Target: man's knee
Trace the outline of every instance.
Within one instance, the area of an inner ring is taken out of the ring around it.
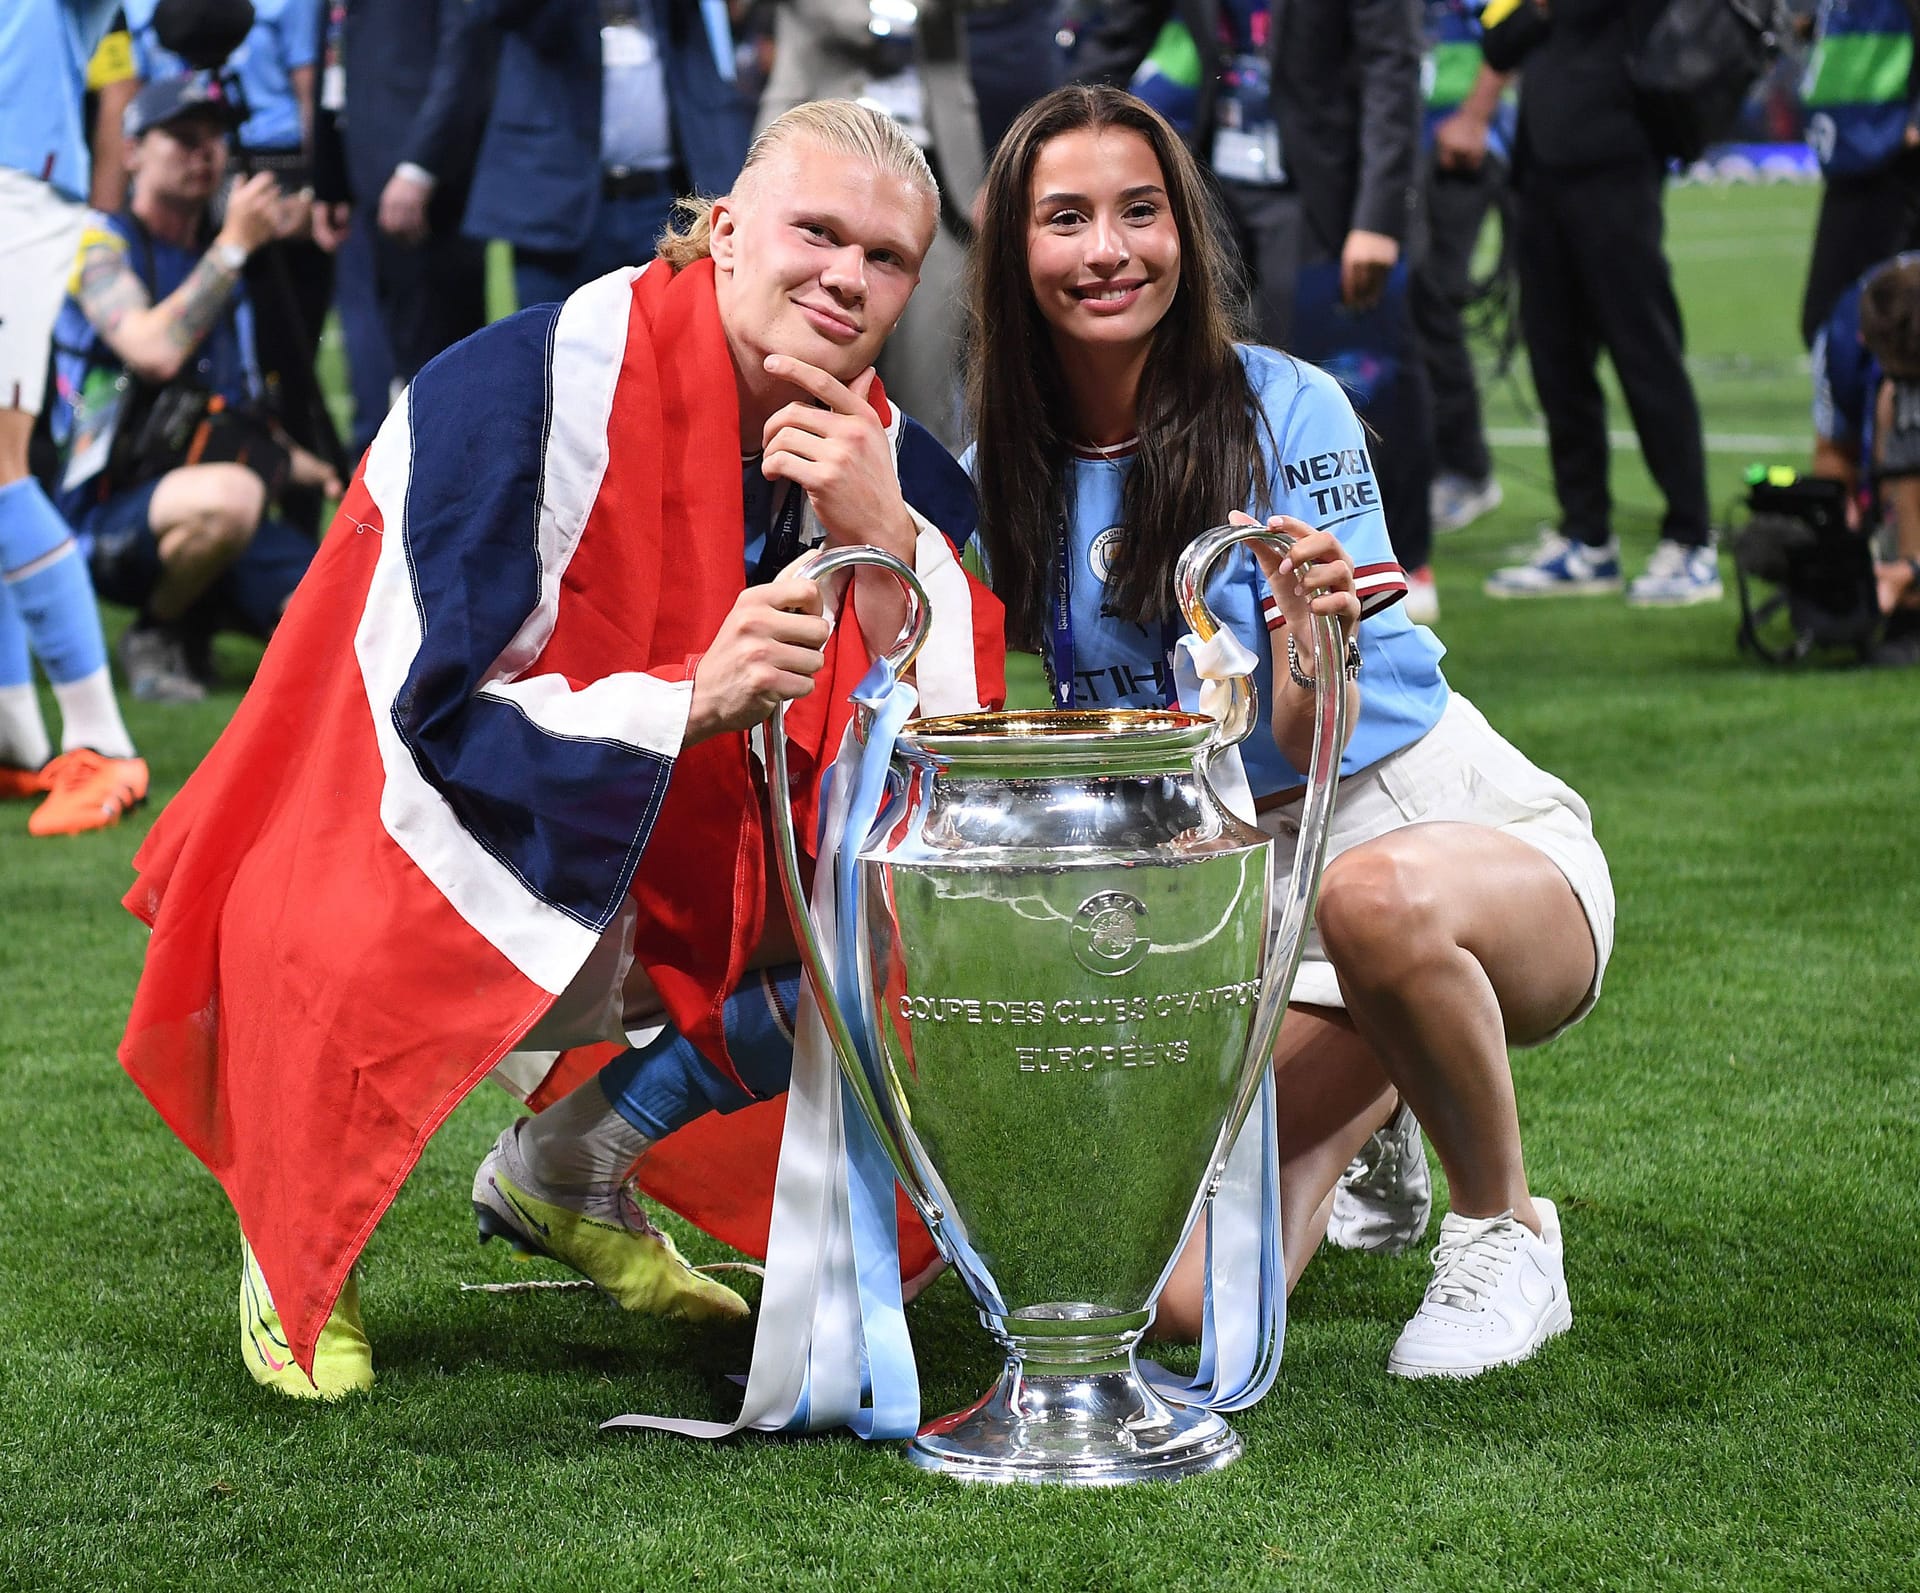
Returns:
[[[265,488],[260,478],[248,468],[231,462],[185,466],[171,473],[156,492],[151,512],[154,532],[164,557],[195,556],[237,552],[251,540],[262,519],[266,504]]]
[[[1432,882],[1432,875],[1398,836],[1386,836],[1356,847],[1331,861],[1323,875],[1316,908],[1316,923],[1330,959],[1345,979],[1388,980],[1433,953],[1445,935],[1443,904]]]

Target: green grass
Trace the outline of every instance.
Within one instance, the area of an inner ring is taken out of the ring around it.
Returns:
[[[1297,1290],[1282,1380],[1266,1403],[1236,1419],[1248,1456],[1218,1478],[1116,1494],[969,1492],[915,1474],[890,1450],[840,1438],[715,1446],[598,1433],[598,1420],[628,1410],[723,1415],[749,1340],[628,1318],[581,1293],[461,1294],[457,1283],[520,1276],[493,1248],[476,1251],[465,1199],[473,1165],[512,1110],[497,1091],[477,1091],[438,1136],[367,1253],[364,1296],[382,1379],[374,1397],[329,1410],[292,1407],[252,1387],[235,1356],[235,1229],[223,1198],[119,1072],[112,1055],[141,962],[142,931],[116,904],[145,821],[70,843],[29,842],[15,808],[0,843],[0,1093],[11,1121],[0,1282],[0,1583],[8,1586],[641,1587],[1907,1587],[1916,1580],[1914,1361],[1920,1295],[1915,967],[1914,676],[1852,672],[1765,673],[1735,659],[1732,603],[1667,616],[1597,600],[1540,608],[1484,602],[1478,582],[1550,510],[1540,450],[1501,448],[1509,504],[1495,520],[1442,543],[1438,559],[1451,676],[1516,742],[1590,798],[1620,894],[1619,944],[1598,1011],[1570,1036],[1515,1059],[1532,1181],[1564,1212],[1576,1328],[1530,1365],[1462,1387],[1404,1385],[1384,1375],[1386,1349],[1424,1284],[1424,1260],[1322,1256]],[[1671,228],[1709,430],[1801,437],[1806,378],[1792,331],[1812,212],[1808,190],[1677,193]],[[973,1399],[996,1368],[959,1288],[946,1279],[910,1311],[932,1412]],[[232,690],[200,709],[130,708],[162,801],[177,788],[233,706]],[[1629,451],[1615,459],[1628,564],[1652,545],[1657,499]],[[1745,455],[1712,454],[1717,504],[1732,495]],[[1496,395],[1495,424],[1528,425],[1507,395]]]

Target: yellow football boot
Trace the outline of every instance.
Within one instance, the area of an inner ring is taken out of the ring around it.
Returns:
[[[254,1380],[291,1397],[331,1400],[372,1389],[374,1379],[371,1349],[361,1321],[356,1278],[351,1273],[318,1339],[312,1380],[300,1368],[291,1351],[263,1275],[252,1250],[243,1237],[243,1264],[241,1284],[241,1356]]]
[[[503,1132],[476,1172],[472,1197],[481,1243],[499,1236],[523,1255],[543,1255],[566,1264],[604,1290],[627,1310],[695,1322],[734,1320],[747,1317],[751,1310],[739,1294],[690,1267],[670,1239],[650,1222],[628,1185],[622,1185],[612,1209],[614,1220],[588,1214],[535,1193],[517,1144],[517,1125]]]

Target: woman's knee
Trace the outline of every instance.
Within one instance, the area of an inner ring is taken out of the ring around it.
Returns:
[[[1316,906],[1316,923],[1330,960],[1346,977],[1391,978],[1407,967],[1449,947],[1444,904],[1431,871],[1420,866],[1417,851],[1396,844],[1397,838],[1389,835],[1350,850],[1326,865]]]

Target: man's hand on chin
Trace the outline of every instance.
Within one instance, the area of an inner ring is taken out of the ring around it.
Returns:
[[[917,529],[900,491],[890,442],[867,398],[876,376],[871,366],[846,384],[818,367],[788,355],[770,355],[764,364],[768,373],[810,395],[810,401],[791,402],[770,417],[764,430],[763,474],[770,480],[790,480],[803,487],[831,545],[869,544],[888,551],[912,567]],[[884,649],[906,624],[906,595],[896,578],[882,570],[865,568],[855,571],[855,594],[862,632],[876,651]]]

